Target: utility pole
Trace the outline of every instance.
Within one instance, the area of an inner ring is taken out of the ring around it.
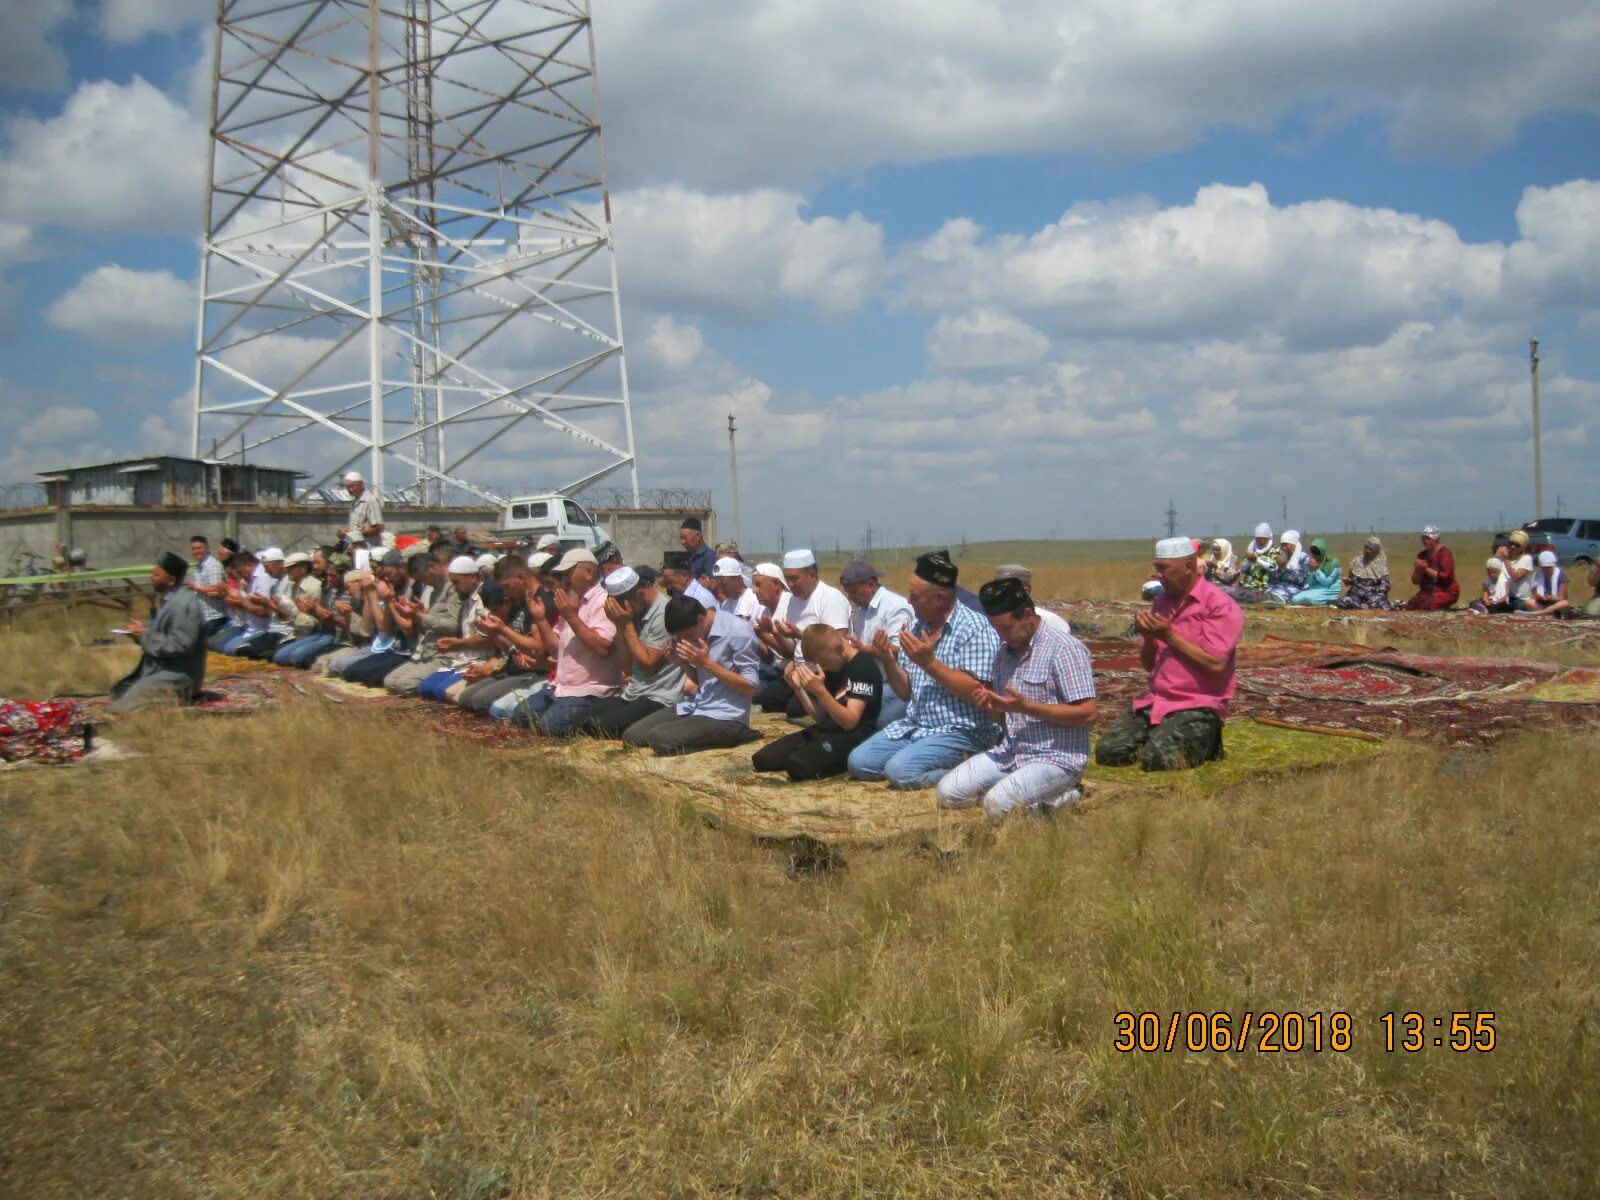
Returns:
[[[1533,338],[1530,342],[1530,358],[1532,405],[1532,425],[1534,469],[1535,505],[1534,518],[1544,516],[1543,503],[1542,447],[1539,381],[1539,369],[1538,340]]]
[[[780,526],[780,556],[785,553],[787,548],[786,541],[786,531],[784,526]]]
[[[1166,512],[1166,527],[1168,538],[1177,537],[1177,512],[1173,500],[1169,499],[1169,506]]]
[[[1282,504],[1281,513],[1282,524],[1286,529],[1288,524],[1287,507],[1287,494],[1283,494],[1281,500]]]
[[[734,540],[743,546],[740,513],[740,493],[737,464],[736,425],[734,412],[728,413],[728,426],[732,505],[732,520]]]

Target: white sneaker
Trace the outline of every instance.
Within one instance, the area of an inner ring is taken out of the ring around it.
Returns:
[[[1056,799],[1048,801],[1041,805],[1041,814],[1046,815],[1052,815],[1061,809],[1072,806],[1080,801],[1082,797],[1081,789],[1073,788]]]

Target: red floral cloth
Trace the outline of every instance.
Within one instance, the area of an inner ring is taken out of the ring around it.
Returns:
[[[29,759],[43,762],[60,763],[78,761],[84,754],[83,711],[77,702],[68,700],[35,702],[0,699],[0,758],[9,763]]]

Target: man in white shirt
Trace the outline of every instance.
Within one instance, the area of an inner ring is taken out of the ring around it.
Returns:
[[[753,625],[762,612],[763,607],[755,592],[747,585],[742,562],[730,557],[723,557],[716,560],[711,573],[713,594],[717,597],[719,609],[744,620]]]
[[[908,599],[883,586],[880,573],[876,567],[862,560],[854,560],[844,566],[840,576],[842,590],[853,606],[849,632],[858,648],[871,648],[879,631],[894,639],[915,620],[915,615]],[[902,717],[907,703],[885,686],[876,725],[878,729]],[[882,670],[880,661],[869,652],[868,658]]]
[[[1031,572],[1026,566],[1019,564],[1004,564],[995,568],[994,579],[999,580],[1014,578],[1021,582],[1024,592],[1032,601]],[[1036,604],[1035,610],[1040,622],[1055,629],[1065,636],[1072,636],[1069,622],[1058,614]]]
[[[843,593],[820,579],[815,555],[809,548],[787,552],[781,569],[790,594],[771,618],[757,624],[763,640],[780,658],[801,662],[799,641],[804,629],[815,623],[825,623],[846,632],[850,625],[850,603]],[[762,686],[755,699],[765,712],[787,711],[791,703],[800,711],[800,704],[787,680],[781,677]]]

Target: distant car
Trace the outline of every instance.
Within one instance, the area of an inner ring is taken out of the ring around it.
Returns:
[[[1522,527],[1534,545],[1549,544],[1564,564],[1586,568],[1600,558],[1600,518],[1560,517],[1546,517],[1526,522]]]

